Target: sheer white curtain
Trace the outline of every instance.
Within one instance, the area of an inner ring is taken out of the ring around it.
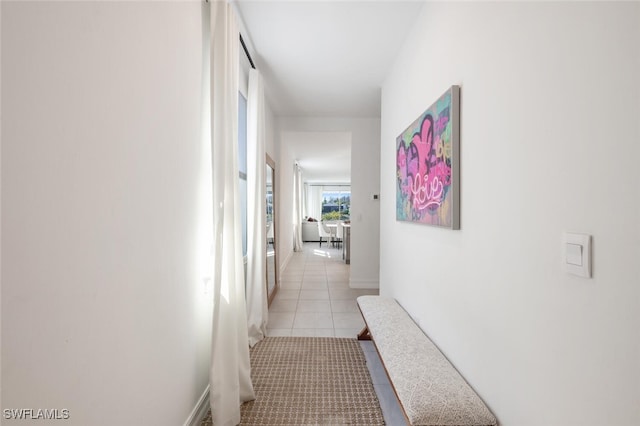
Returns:
[[[322,202],[323,186],[319,185],[309,185],[307,192],[307,213],[309,216],[318,220],[321,220],[322,210]]]
[[[309,216],[309,207],[308,203],[309,187],[307,183],[304,183],[303,188],[303,203],[302,201],[303,210],[302,215],[303,213],[303,218]]]
[[[238,86],[239,36],[234,9],[225,1],[210,2],[210,68],[213,199],[214,242],[213,247],[213,297],[212,356],[210,374],[210,403],[212,410],[213,423],[217,426],[237,425],[240,421],[240,404],[255,398],[250,376],[250,367],[242,249],[238,187],[237,139],[238,135]]]
[[[302,205],[303,203],[302,172],[298,164],[294,164],[294,184],[293,205],[294,239],[294,252],[302,251],[303,247],[301,230],[303,217],[302,213],[303,209]]]
[[[268,317],[268,304],[266,286],[266,271],[265,267],[266,245],[266,222],[265,217],[266,209],[265,170],[265,113],[263,79],[257,70],[251,69],[249,76],[247,123],[247,149],[248,183],[247,254],[248,258],[247,271],[247,300],[249,343],[251,347],[265,337]]]

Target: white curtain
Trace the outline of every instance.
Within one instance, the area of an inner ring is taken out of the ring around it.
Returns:
[[[305,218],[309,216],[309,212],[308,197],[309,185],[306,183],[304,183],[303,188],[303,200],[302,207],[303,205],[303,210],[302,215],[303,213],[303,218]]]
[[[247,123],[247,163],[248,169],[247,178],[248,184],[247,251],[248,260],[247,269],[247,300],[249,345],[253,346],[265,337],[268,317],[268,302],[267,298],[265,261],[266,253],[266,227],[265,152],[265,112],[263,80],[258,70],[251,69],[249,76]]]
[[[303,209],[302,205],[303,203],[302,172],[300,168],[297,164],[294,164],[294,185],[293,204],[294,246],[294,252],[302,251],[303,247],[301,230],[303,215],[302,213]]]
[[[239,35],[234,11],[226,1],[215,1],[210,3],[210,26],[211,30],[210,53],[211,124],[212,148],[214,242],[213,247],[213,299],[212,354],[210,374],[210,403],[212,410],[213,423],[217,426],[237,425],[240,421],[240,404],[255,398],[250,376],[250,367],[243,263],[238,185],[237,141],[238,135],[238,107]]]
[[[318,220],[321,220],[322,210],[322,200],[323,186],[317,185],[309,185],[307,192],[307,213],[309,216]]]

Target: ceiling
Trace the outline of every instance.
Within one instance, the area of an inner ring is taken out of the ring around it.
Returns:
[[[380,90],[382,83],[394,60],[423,3],[415,1],[264,1],[237,0],[236,4],[247,33],[242,35],[255,48],[252,56],[257,67],[264,75],[267,96],[276,116],[380,117]]]
[[[380,117],[381,86],[395,58],[423,4],[421,1],[303,1],[235,0],[236,9],[244,26],[243,37],[249,46],[253,60],[264,77],[266,96],[275,116],[304,117]],[[327,150],[326,142],[296,148],[296,157],[303,168],[305,180],[313,179],[334,182],[338,180],[337,176],[350,176],[350,151],[338,161],[334,150]],[[323,137],[308,137],[297,140],[297,144],[309,144]]]
[[[337,184],[350,182],[351,132],[283,132],[281,141],[289,146],[303,172],[303,180],[308,183],[325,184],[330,183]]]

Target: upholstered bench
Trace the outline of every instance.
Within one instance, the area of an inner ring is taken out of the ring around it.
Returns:
[[[357,301],[366,325],[365,329],[357,337],[361,340],[373,340],[399,402],[410,425],[435,425],[480,426],[497,425],[496,419],[479,397],[433,343],[413,321],[402,307],[394,299],[378,296],[360,296]]]

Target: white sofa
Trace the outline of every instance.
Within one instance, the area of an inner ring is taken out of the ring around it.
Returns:
[[[302,241],[319,241],[318,222],[313,222],[304,221],[302,224]]]

